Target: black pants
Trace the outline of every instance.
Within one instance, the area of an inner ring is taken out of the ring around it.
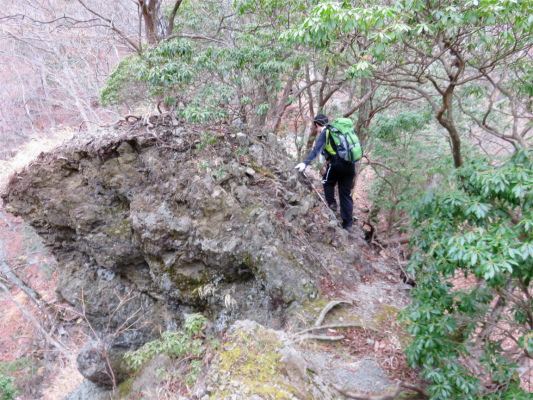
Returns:
[[[324,189],[326,200],[329,205],[336,205],[335,194],[335,186],[338,182],[338,186],[340,205],[340,212],[344,228],[353,225],[353,200],[351,196],[355,175],[355,164],[345,162],[341,160],[332,160],[332,162],[328,164],[322,181]]]

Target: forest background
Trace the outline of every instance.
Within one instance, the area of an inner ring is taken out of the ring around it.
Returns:
[[[122,116],[164,112],[185,123],[250,128],[257,132],[274,131],[298,161],[311,149],[317,133],[310,122],[317,113],[352,118],[367,155],[359,166],[373,171],[372,185],[368,189],[370,204],[358,213],[378,243],[412,241],[415,251],[408,271],[417,279],[413,305],[402,316],[415,340],[407,351],[412,363],[431,384],[431,398],[521,398],[520,378],[528,373],[533,350],[533,300],[530,284],[533,273],[532,203],[533,71],[533,1],[521,0],[435,1],[431,0],[365,1],[225,0],[221,1],[101,0],[0,0],[0,80],[0,160],[13,159],[21,146],[33,140],[69,134],[110,124]],[[475,281],[467,290],[454,287],[448,280],[459,275]]]

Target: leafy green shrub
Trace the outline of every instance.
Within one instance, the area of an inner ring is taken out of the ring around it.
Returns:
[[[161,339],[147,343],[140,349],[125,353],[125,358],[128,364],[137,370],[145,363],[157,355],[163,354],[182,359],[187,358],[192,359],[190,363],[190,372],[185,378],[186,383],[193,383],[200,372],[202,364],[199,358],[203,355],[207,348],[203,340],[197,337],[202,332],[207,318],[200,314],[191,314],[186,318],[183,330],[175,331],[166,331],[161,335]]]
[[[3,375],[0,374],[0,400],[9,400],[14,399],[18,392],[14,385],[14,378],[12,377],[7,377]]]
[[[108,78],[105,85],[100,94],[100,104],[105,107],[108,106],[120,105],[124,101],[134,99],[138,100],[138,97],[146,97],[147,87],[140,90],[141,86],[138,72],[137,71],[140,60],[136,55],[130,55],[123,58],[118,64]]]
[[[418,286],[412,291],[413,303],[405,312],[403,318],[408,324],[408,332],[414,335],[414,341],[406,351],[412,367],[422,367],[422,375],[432,383],[429,389],[432,399],[525,399],[531,396],[520,389],[519,362],[525,361],[533,351],[533,299],[531,295],[531,282],[533,273],[533,151],[521,150],[502,166],[491,166],[487,160],[475,160],[457,172],[459,189],[442,193],[428,193],[412,214],[416,232],[414,242],[419,248],[409,266],[409,271],[417,276]],[[465,289],[454,286],[450,279],[457,277],[475,277],[475,285]],[[480,382],[487,381],[492,382],[493,389],[488,389]],[[466,368],[466,359],[477,368]]]
[[[200,151],[201,150],[205,148],[207,146],[216,144],[217,139],[216,138],[211,132],[203,132],[201,136],[201,142],[196,145],[196,149]]]
[[[371,222],[380,223],[379,213],[384,216],[388,229],[401,224],[405,218],[409,209],[413,207],[413,199],[421,197],[429,185],[437,185],[447,184],[446,180],[452,169],[453,161],[447,154],[448,146],[441,135],[433,133],[436,127],[430,124],[431,116],[428,109],[423,109],[416,111],[405,109],[391,115],[382,115],[378,116],[364,147],[371,160],[382,162],[383,166],[377,165],[372,166],[378,177],[373,183],[370,192],[370,199],[372,203]]]

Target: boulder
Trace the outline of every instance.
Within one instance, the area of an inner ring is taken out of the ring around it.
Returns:
[[[247,163],[235,155],[233,145],[220,137],[210,147],[200,150],[192,146],[175,147],[176,141],[194,143],[198,136],[192,129],[180,130],[170,122],[147,133],[140,120],[133,126],[81,134],[52,153],[45,153],[12,178],[2,198],[7,210],[31,224],[57,258],[60,278],[57,288],[58,297],[84,312],[96,335],[101,338],[114,337],[110,350],[118,382],[128,375],[122,364],[122,354],[158,337],[160,331],[177,328],[190,312],[202,312],[210,316],[212,330],[222,331],[238,319],[250,319],[279,329],[287,320],[286,315],[297,311],[308,301],[318,297],[318,283],[323,273],[321,264],[295,237],[298,233],[294,227],[287,227],[281,215],[289,219],[308,212],[315,202],[295,175],[286,180],[277,166],[292,164],[287,157],[277,152],[265,151],[259,143],[250,148],[251,157]],[[308,233],[310,241],[315,234],[314,250],[329,267],[339,269],[339,276],[343,276],[343,270],[355,262],[364,263],[362,253],[340,250],[334,252],[324,239],[325,226]],[[105,368],[92,339],[80,353],[78,360],[81,373],[93,382],[109,386],[103,375]],[[209,160],[228,167],[224,179],[216,181],[198,160]],[[271,182],[278,180],[279,192],[271,183],[256,184],[246,174],[253,175],[258,165]],[[134,315],[139,319],[135,328],[125,333],[119,332],[122,324]],[[287,216],[284,206],[291,199],[298,205]],[[237,138],[243,146],[249,138],[244,134],[237,134]],[[166,143],[166,148],[153,139],[153,134]],[[312,226],[309,219],[301,229]]]

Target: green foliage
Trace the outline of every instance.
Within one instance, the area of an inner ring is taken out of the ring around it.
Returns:
[[[531,318],[532,303],[521,301],[521,295],[528,299],[533,271],[533,237],[531,228],[533,224],[533,151],[521,150],[502,166],[491,166],[487,160],[475,159],[456,173],[460,189],[428,193],[413,212],[414,225],[417,229],[414,242],[419,248],[409,266],[410,273],[416,274],[418,285],[412,292],[414,303],[405,311],[404,318],[408,323],[408,331],[416,337],[406,352],[413,367],[421,367],[423,376],[432,382],[430,389],[431,399],[474,399],[527,398],[527,394],[520,390],[517,366],[502,347],[502,336],[506,336],[505,329],[497,330],[498,322],[516,326],[512,339],[523,349],[532,349]],[[507,394],[502,390],[497,393],[483,393],[480,382],[483,377],[472,372],[459,361],[462,356],[478,362],[496,383],[509,385]],[[486,323],[493,310],[493,301],[499,296],[509,310],[507,318]],[[478,283],[473,287],[466,289],[455,288],[449,279],[460,276],[476,278]],[[477,336],[481,328],[489,333],[481,338]],[[490,335],[494,328],[498,335]]]
[[[373,64],[388,61],[392,45],[402,41],[411,42],[430,54],[441,51],[431,36],[444,38],[451,41],[458,40],[466,51],[482,50],[477,61],[483,62],[483,53],[514,47],[519,42],[518,46],[528,43],[533,25],[531,14],[533,7],[533,2],[529,0],[475,0],[458,3],[454,2],[439,2],[431,0],[401,0],[388,7],[380,4],[366,4],[359,7],[352,6],[350,2],[324,2],[315,7],[309,17],[299,26],[284,33],[283,39],[312,45],[318,48],[327,48],[343,35],[357,36],[366,40],[369,45],[360,49],[360,59],[353,65],[353,72],[360,75],[362,71],[369,71]],[[495,36],[491,27],[502,30]]]
[[[224,178],[225,174],[225,165],[223,164],[213,173],[213,177],[217,180],[220,180]]]
[[[196,378],[200,372],[202,364],[199,359],[204,354],[206,347],[202,339],[196,337],[201,333],[205,326],[206,318],[200,314],[190,314],[185,320],[183,330],[175,331],[167,331],[162,334],[161,339],[147,343],[140,349],[125,353],[125,358],[128,364],[137,370],[145,363],[157,355],[163,354],[182,359],[186,357],[192,358],[189,374],[185,377],[185,381],[190,384],[195,382]]]
[[[137,65],[138,61],[137,57],[133,55],[130,55],[123,58],[118,64],[108,78],[105,85],[100,94],[100,104],[105,107],[110,106],[120,105],[123,101],[135,99],[138,95],[139,90],[138,85],[139,79],[137,71]]]
[[[428,185],[447,184],[447,178],[452,169],[452,160],[447,154],[448,145],[441,135],[433,133],[436,129],[431,120],[429,110],[425,109],[414,111],[404,108],[393,114],[380,114],[375,121],[375,126],[371,128],[365,145],[365,152],[370,154],[371,159],[377,159],[390,169],[377,165],[372,165],[379,179],[374,180],[370,192],[370,198],[372,205],[371,220],[376,223],[380,221],[378,214],[384,215],[388,228],[395,225],[401,229],[399,221],[405,219],[408,211],[412,208],[414,199],[419,198],[426,190]]]
[[[248,148],[239,147],[236,151],[235,154],[237,159],[239,160],[241,155],[243,155],[247,153],[248,152]]]
[[[182,84],[190,83],[195,74],[191,66],[193,51],[191,43],[185,40],[171,40],[166,41],[159,45],[144,52],[137,67],[137,71],[142,82],[148,83],[154,87],[175,87],[179,89]]]
[[[373,131],[374,136],[378,139],[386,141],[395,145],[402,134],[409,134],[417,136],[427,127],[431,120],[431,113],[427,108],[422,111],[401,110],[397,113],[392,115],[388,114],[387,115],[381,114],[376,118],[375,127]]]
[[[266,115],[277,108],[273,107],[288,75],[299,61],[297,56],[286,45],[278,41],[279,31],[302,21],[303,13],[307,8],[297,0],[249,2],[239,1],[231,3],[208,0],[184,2],[181,6],[174,25],[176,34],[195,31],[199,36],[213,40],[194,40],[174,38],[144,49],[142,55],[129,57],[123,60],[109,79],[101,94],[102,104],[119,104],[127,99],[130,106],[146,98],[164,98],[166,103],[177,110],[177,115],[193,122],[227,122],[239,118],[243,120],[254,115]],[[261,95],[257,95],[257,87],[263,88]]]
[[[211,166],[209,161],[205,160],[201,160],[199,164],[200,170],[205,171],[209,169],[210,167]]]
[[[14,378],[12,377],[7,377],[1,374],[0,375],[0,400],[10,400],[15,398],[19,392],[15,387],[14,384]]]
[[[216,138],[211,132],[203,132],[201,136],[201,142],[196,145],[196,149],[199,151],[203,149],[207,146],[216,144],[217,139]]]

